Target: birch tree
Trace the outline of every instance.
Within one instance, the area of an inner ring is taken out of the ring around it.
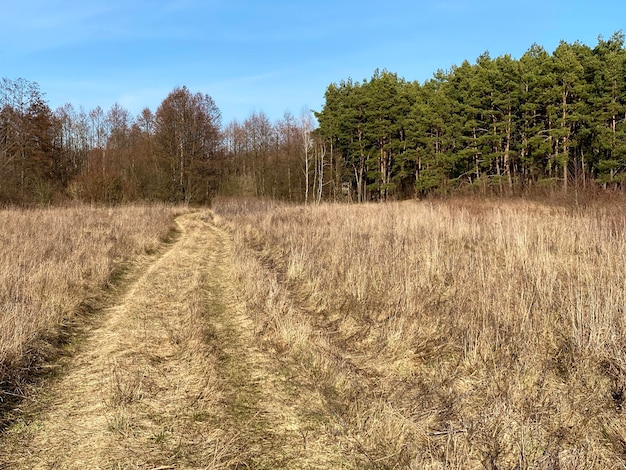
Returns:
[[[312,114],[309,110],[303,110],[300,117],[300,127],[302,143],[303,157],[304,164],[305,192],[304,199],[306,205],[309,201],[310,179],[312,160],[313,138],[311,134],[314,128],[314,122]]]

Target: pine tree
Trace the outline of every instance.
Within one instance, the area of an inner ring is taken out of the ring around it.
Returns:
[[[598,172],[598,180],[604,187],[624,184],[624,173],[626,169],[626,125],[625,121],[626,109],[626,52],[624,48],[624,33],[616,32],[608,41],[600,37],[593,54],[598,61],[595,71],[593,106],[593,113],[591,117],[594,123],[596,149],[599,157],[595,163],[595,167]]]

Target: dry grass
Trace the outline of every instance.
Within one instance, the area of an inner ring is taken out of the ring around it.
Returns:
[[[240,460],[239,430],[224,424],[226,396],[220,378],[221,360],[212,322],[218,313],[227,315],[228,297],[221,287],[227,284],[221,269],[227,269],[224,246],[226,237],[210,227],[197,212],[177,217],[176,224],[179,233],[176,242],[131,266],[119,292],[102,310],[101,318],[82,338],[70,357],[60,361],[64,370],[38,390],[33,400],[25,400],[13,414],[15,419],[0,437],[0,468],[22,469],[59,468],[67,469],[100,468],[132,469],[181,468],[216,469],[237,467]]]
[[[624,319],[626,300],[626,210],[624,205],[593,204],[575,209],[520,201],[498,202],[467,200],[376,205],[299,207],[224,200],[215,202],[218,223],[232,231],[238,253],[236,268],[258,341],[299,362],[310,383],[324,396],[329,430],[344,450],[346,464],[363,468],[520,468],[598,469],[623,468],[626,462],[626,420],[622,410],[626,396],[626,338]]]
[[[5,393],[21,393],[19,387],[23,379],[42,364],[42,359],[54,353],[76,314],[88,308],[101,293],[103,288],[120,274],[130,260],[156,250],[172,230],[174,214],[179,210],[162,205],[130,206],[110,209],[85,206],[29,210],[9,209],[0,211],[0,384],[5,383],[13,392],[5,387]]]

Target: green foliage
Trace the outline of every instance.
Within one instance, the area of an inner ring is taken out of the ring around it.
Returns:
[[[325,95],[326,103],[317,115],[321,138],[334,144],[349,172],[345,173],[346,182],[357,188],[360,200],[407,196],[411,193],[445,192],[460,184],[483,189],[488,186],[502,192],[510,192],[548,182],[566,191],[572,182],[585,186],[595,182],[622,190],[626,172],[626,53],[623,33],[617,32],[606,41],[600,36],[594,49],[577,42],[570,44],[562,41],[551,55],[535,43],[519,60],[506,55],[493,59],[486,51],[472,65],[467,61],[446,71],[441,70],[423,84],[407,81],[390,72],[376,70],[369,80],[354,82],[350,79],[329,86]]]

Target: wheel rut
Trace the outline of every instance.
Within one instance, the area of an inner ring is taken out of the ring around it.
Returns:
[[[19,418],[0,437],[0,469],[64,469],[275,468],[331,468],[340,456],[326,442],[312,437],[323,434],[324,422],[314,413],[303,412],[303,405],[313,410],[321,406],[321,399],[293,380],[293,366],[258,342],[251,322],[237,299],[238,287],[230,269],[232,248],[228,234],[212,224],[212,215],[209,211],[186,214],[177,219],[181,235],[165,252],[132,281],[119,301],[102,311],[102,319],[82,341],[57,377],[50,380],[32,400],[23,403]]]

